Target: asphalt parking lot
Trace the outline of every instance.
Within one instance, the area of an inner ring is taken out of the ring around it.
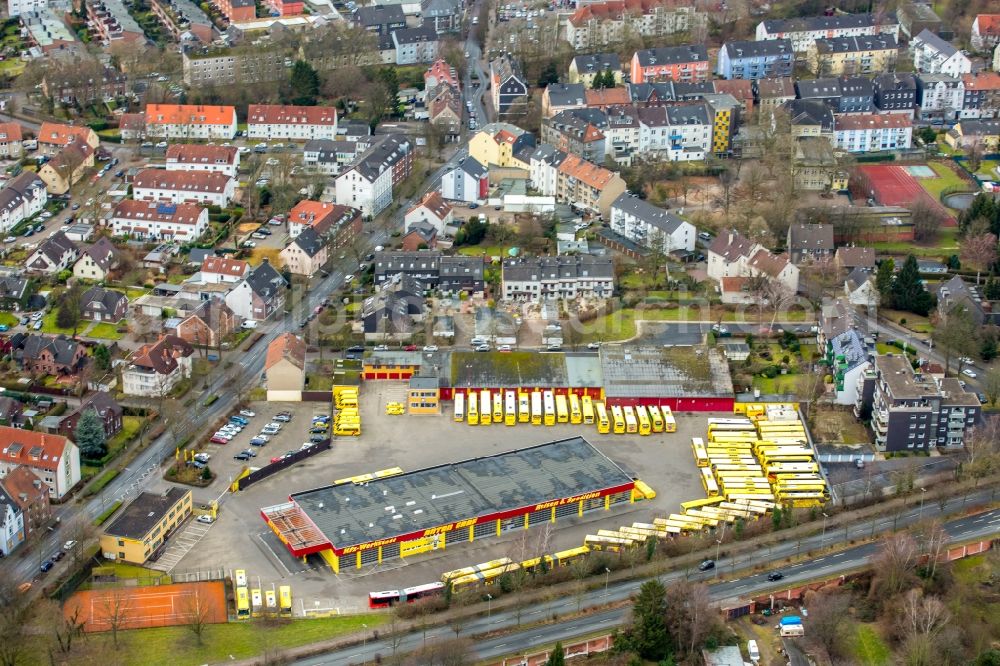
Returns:
[[[373,589],[393,589],[435,580],[444,571],[506,555],[517,558],[519,549],[538,550],[544,537],[546,553],[582,545],[584,536],[600,528],[611,529],[678,511],[680,502],[704,496],[689,444],[691,436],[704,436],[708,414],[676,414],[678,433],[643,436],[599,435],[593,426],[473,426],[454,422],[450,412],[439,416],[385,416],[384,403],[402,398],[404,387],[400,382],[366,382],[361,392],[362,437],[335,439],[332,449],[300,463],[261,482],[236,495],[224,495],[218,520],[197,546],[180,561],[175,570],[183,572],[223,567],[247,569],[249,574],[260,576],[265,586],[282,581],[293,586],[293,594],[309,607],[338,608],[343,612],[365,608],[367,592]],[[470,457],[494,454],[580,434],[626,471],[642,479],[657,491],[656,499],[559,523],[542,538],[542,530],[529,530],[527,539],[516,533],[402,560],[387,561],[375,569],[343,571],[336,576],[315,557],[304,563],[291,556],[260,517],[260,508],[286,502],[289,494],[332,483],[336,479],[397,466],[409,471]],[[298,447],[313,415],[329,407],[319,403],[277,403],[253,406],[259,416],[229,445],[215,447],[226,459],[217,471],[222,479],[240,468],[232,457],[266,421],[263,417],[286,409],[294,413],[292,422],[256,458]]]

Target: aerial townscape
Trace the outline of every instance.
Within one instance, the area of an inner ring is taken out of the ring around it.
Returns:
[[[401,666],[840,666],[1000,666],[1000,7],[995,0],[846,0],[837,3],[737,0],[7,0],[0,51],[0,666],[396,665]]]

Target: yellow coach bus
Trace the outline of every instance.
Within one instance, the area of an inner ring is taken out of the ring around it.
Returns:
[[[454,421],[461,422],[464,420],[464,415],[465,393],[457,392],[454,396]]]
[[[555,397],[556,419],[557,423],[569,423],[569,413],[568,411],[566,395],[562,394],[557,394]]]
[[[640,435],[647,436],[651,434],[651,426],[649,417],[645,407],[641,405],[635,407],[638,424],[638,431]]]
[[[611,429],[610,423],[605,406],[603,402],[598,401],[595,404],[597,427],[598,432],[601,434],[608,434]]]
[[[621,406],[613,405],[611,411],[611,415],[613,423],[613,430],[614,434],[624,434],[626,431],[626,425]]]
[[[587,425],[592,425],[595,421],[595,413],[593,403],[593,401],[589,395],[584,395],[581,401],[581,407],[583,423]]]
[[[580,424],[583,422],[579,396],[574,393],[570,393],[568,397],[569,401],[569,416],[571,424]]]

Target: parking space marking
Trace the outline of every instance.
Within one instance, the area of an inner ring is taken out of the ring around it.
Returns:
[[[151,564],[150,568],[168,573],[195,547],[208,532],[209,527],[192,519],[178,532],[170,538],[167,548],[157,561]]]

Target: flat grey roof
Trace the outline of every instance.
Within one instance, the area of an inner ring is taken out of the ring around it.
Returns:
[[[451,356],[451,385],[456,388],[479,387],[513,388],[524,386],[530,386],[546,388],[570,386],[564,353],[542,353],[521,351],[480,353],[476,352],[454,351]]]
[[[634,479],[580,436],[498,454],[451,463],[359,484],[345,484],[314,489],[290,496],[336,549],[399,536],[498,512],[528,507],[551,500],[570,497],[631,483]]]
[[[733,387],[726,362],[718,350],[704,347],[663,348],[647,347],[626,347],[611,344],[602,346],[600,354],[607,398],[632,398],[660,396],[695,398],[704,397],[732,397]]]

